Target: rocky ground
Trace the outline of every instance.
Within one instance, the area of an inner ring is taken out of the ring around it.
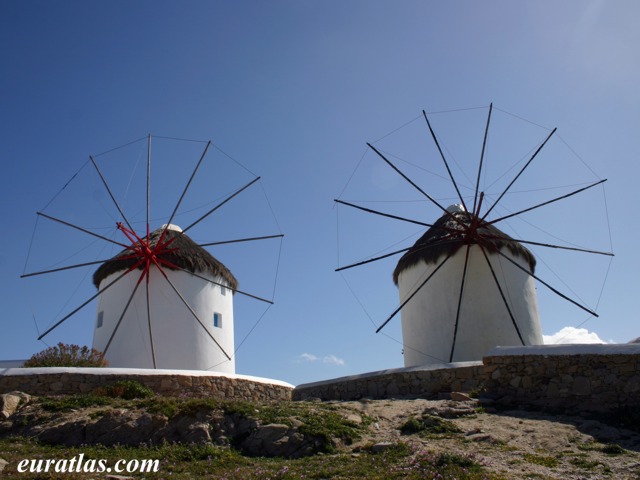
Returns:
[[[516,410],[477,413],[477,401],[419,400],[383,400],[341,403],[342,408],[350,408],[377,419],[361,442],[407,442],[421,445],[434,452],[457,452],[473,456],[492,471],[502,473],[508,478],[589,479],[640,479],[640,433],[610,426],[599,421],[578,416],[562,416]],[[426,415],[449,420],[459,431],[446,434],[433,433],[404,435],[400,429],[410,417],[420,418]]]
[[[357,427],[359,439],[347,441],[341,425],[333,426],[336,437],[329,440],[336,451],[357,456],[364,451],[381,451],[399,443],[409,444],[415,451],[446,452],[469,456],[491,471],[507,478],[582,479],[640,479],[640,434],[613,422],[581,416],[563,416],[517,410],[497,411],[463,395],[454,394],[451,400],[366,400],[347,402],[292,402],[278,411],[257,405],[232,409],[209,409],[198,406],[166,413],[167,405],[147,409],[141,404],[119,403],[53,410],[45,408],[41,401],[24,396],[17,400],[5,399],[4,422],[0,417],[0,436],[17,435],[36,438],[47,443],[68,445],[105,444],[135,445],[161,442],[210,443],[226,447],[232,444],[245,454],[255,456],[283,456],[292,458],[313,455],[325,449],[327,439],[304,426],[315,423],[314,414],[324,422],[332,422],[330,414],[341,418],[349,428]]]

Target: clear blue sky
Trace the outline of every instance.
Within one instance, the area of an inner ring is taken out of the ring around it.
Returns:
[[[255,200],[259,206],[246,217],[229,213],[196,232],[198,241],[217,241],[233,230],[251,235],[279,233],[269,214],[260,215],[266,192],[284,237],[274,304],[236,355],[238,372],[297,383],[402,366],[399,318],[377,336],[373,329],[399,304],[391,276],[393,261],[343,276],[333,271],[340,263],[366,258],[408,237],[396,249],[415,241],[416,228],[339,207],[337,216],[333,200],[409,200],[376,206],[431,223],[439,214],[430,204],[416,202],[416,193],[365,148],[372,141],[394,155],[418,178],[424,173],[405,161],[417,163],[441,175],[446,174],[420,119],[422,109],[433,112],[485,107],[431,117],[450,152],[470,178],[475,172],[488,104],[495,104],[489,175],[506,171],[557,126],[557,135],[541,153],[540,164],[524,175],[517,191],[532,190],[531,196],[513,193],[511,206],[557,195],[561,190],[539,190],[608,178],[605,193],[615,256],[601,298],[600,291],[609,263],[580,254],[555,255],[536,249],[550,266],[546,280],[565,290],[557,275],[600,315],[581,325],[606,341],[625,342],[640,335],[637,318],[638,231],[632,193],[637,190],[639,164],[640,4],[635,1],[452,1],[162,1],[25,1],[0,3],[0,140],[4,183],[1,191],[5,230],[0,241],[0,280],[3,307],[0,319],[0,359],[25,358],[46,347],[37,338],[34,315],[41,331],[94,292],[89,274],[21,280],[36,215],[90,156],[149,134],[211,141],[262,179],[261,185],[235,208]],[[522,232],[535,240],[574,243],[606,251],[611,246],[602,188],[528,219],[542,229]],[[54,204],[60,218],[97,221],[104,213],[97,206],[104,193],[86,168]],[[183,186],[203,144],[178,143],[187,150],[183,162],[154,169],[156,213],[165,215]],[[33,268],[64,259],[79,235],[45,225],[32,252]],[[200,207],[253,178],[239,167],[226,179],[210,166],[201,188],[185,199],[185,209]],[[560,305],[539,287],[543,331],[547,335],[582,324],[589,316],[570,306]],[[95,304],[46,337],[47,342],[91,344]],[[270,293],[274,252],[266,248],[256,265],[269,273],[240,277],[242,283]],[[127,186],[140,151],[134,145],[130,159],[112,168],[114,182]],[[444,200],[456,193],[426,176],[421,186]],[[229,267],[243,272],[243,255],[214,250]],[[237,318],[243,333],[258,318]],[[129,210],[142,208],[130,192]],[[159,140],[152,147],[159,157],[164,144]]]

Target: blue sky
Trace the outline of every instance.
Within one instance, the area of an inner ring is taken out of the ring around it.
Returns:
[[[432,223],[439,213],[366,148],[367,141],[386,150],[443,202],[455,194],[450,185],[416,167],[447,175],[420,117],[423,109],[430,113],[437,132],[456,161],[454,175],[474,177],[489,103],[495,105],[485,187],[495,195],[501,178],[555,127],[559,130],[504,204],[513,209],[606,177],[609,182],[554,208],[542,209],[511,231],[541,241],[567,242],[616,253],[613,262],[580,254],[533,250],[548,264],[547,280],[565,290],[564,283],[601,316],[595,319],[538,288],[543,330],[547,336],[578,325],[606,341],[625,342],[639,335],[635,300],[638,260],[632,198],[639,174],[640,68],[639,4],[634,1],[497,2],[363,1],[51,2],[26,0],[0,3],[0,137],[4,182],[1,192],[5,227],[0,253],[2,300],[0,359],[25,358],[42,349],[33,317],[42,331],[93,293],[89,273],[21,279],[27,257],[34,270],[58,262],[86,247],[87,258],[98,259],[85,237],[39,220],[33,248],[29,248],[37,215],[77,171],[81,172],[49,207],[61,218],[76,218],[105,228],[105,195],[86,164],[89,157],[147,135],[214,141],[217,148],[198,185],[185,200],[185,209],[202,208],[260,174],[260,184],[218,218],[202,226],[194,237],[201,241],[284,232],[274,302],[237,353],[237,372],[299,383],[402,366],[399,318],[377,336],[373,331],[397,305],[397,293],[391,279],[394,259],[340,275],[335,267],[372,256],[398,242],[398,249],[415,241],[416,228],[334,205],[333,198],[380,202],[378,208]],[[168,215],[205,144],[157,139],[151,144],[154,157],[154,219]],[[267,244],[247,250],[213,250],[240,278],[241,284],[271,294],[280,244]],[[135,169],[145,142],[100,157],[130,211],[139,213],[140,182]],[[64,342],[90,345],[95,311],[93,304],[44,339],[50,344]],[[250,305],[237,321],[241,339],[265,309]]]

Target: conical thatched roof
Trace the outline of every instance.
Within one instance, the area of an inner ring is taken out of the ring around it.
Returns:
[[[178,267],[183,268],[194,273],[208,274],[221,277],[231,289],[237,289],[238,281],[226,267],[203,248],[198,245],[177,227],[169,226],[162,242],[171,241],[166,251],[157,256]],[[136,258],[122,258],[134,253],[129,249],[125,249],[116,256],[102,264],[93,275],[93,282],[97,289],[101,281],[111,274],[129,269],[138,262]],[[150,244],[151,248],[156,246],[164,229],[162,226],[150,234]]]
[[[426,232],[400,259],[393,273],[393,279],[396,285],[401,272],[415,265],[421,260],[428,264],[435,264],[439,258],[455,252],[467,242],[461,223],[467,226],[471,224],[473,216],[464,210],[442,215]],[[519,243],[512,241],[511,237],[492,225],[486,225],[477,229],[477,235],[481,237],[482,245],[490,251],[495,251],[505,247],[514,255],[525,259],[529,265],[532,274],[534,272],[536,261],[532,253]],[[470,243],[477,244],[477,240],[475,236]]]

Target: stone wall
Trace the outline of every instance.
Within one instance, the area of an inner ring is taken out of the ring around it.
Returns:
[[[508,406],[524,406],[554,410],[602,412],[625,408],[637,408],[640,403],[640,346],[555,346],[537,347],[535,354],[530,354],[523,348],[500,348],[484,358],[484,386],[487,395],[499,405]]]
[[[281,381],[236,375],[225,375],[206,372],[179,371],[173,370],[157,370],[82,368],[16,368],[0,370],[0,393],[19,391],[34,395],[53,395],[90,393],[98,387],[109,385],[121,380],[134,380],[152,389],[158,394],[165,396],[187,396],[210,397],[225,399],[262,401],[277,401],[290,400],[293,386]]]
[[[293,400],[303,400],[311,398],[319,398],[323,400],[356,400],[364,397],[373,399],[390,398],[427,398],[435,396],[443,392],[460,391],[470,391],[479,387],[483,366],[481,362],[469,362],[455,364],[415,367],[389,370],[354,376],[344,377],[332,380],[301,385],[295,388],[293,392]]]
[[[308,384],[298,386],[293,392],[293,400],[319,398],[323,400],[356,400],[362,398],[434,398],[453,391],[468,392],[476,390],[499,406],[539,408],[569,411],[602,412],[625,408],[637,408],[640,403],[640,345],[567,345],[563,346],[498,347],[484,357],[483,361],[396,369]]]

